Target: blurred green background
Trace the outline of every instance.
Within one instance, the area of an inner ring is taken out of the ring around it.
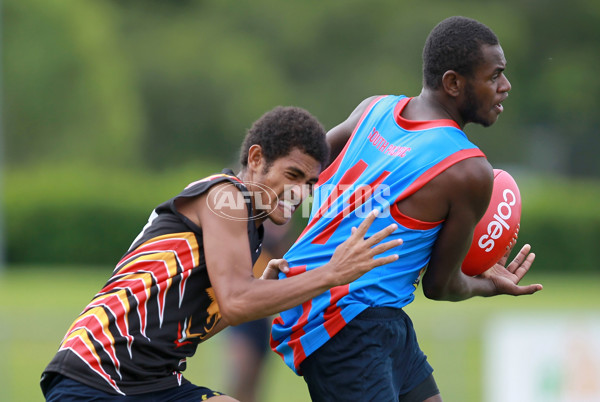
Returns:
[[[188,183],[227,166],[236,168],[237,150],[248,127],[266,111],[277,105],[296,105],[310,110],[328,129],[345,118],[362,99],[375,94],[417,95],[421,87],[421,50],[427,34],[438,21],[452,15],[465,15],[482,21],[497,33],[505,52],[512,89],[501,119],[488,129],[468,125],[466,131],[495,167],[508,170],[518,181],[524,205],[519,243],[530,242],[538,256],[534,269],[542,282],[547,278],[563,292],[548,290],[527,300],[548,300],[537,308],[561,306],[598,311],[600,243],[600,138],[597,121],[600,104],[600,1],[576,0],[566,3],[555,0],[459,1],[324,0],[238,2],[230,0],[1,0],[2,109],[0,250],[3,264],[0,289],[23,289],[13,299],[2,297],[1,351],[26,355],[25,359],[4,360],[0,374],[24,372],[35,382],[42,367],[50,359],[69,323],[103,282],[111,268],[143,226],[152,208],[177,193]],[[447,370],[441,383],[456,382],[465,386],[464,376],[474,376],[475,388],[464,401],[482,400],[481,361],[476,354],[469,371]],[[419,299],[415,304],[417,331],[433,327],[442,305]],[[0,387],[0,400],[28,400],[33,397],[15,397],[38,386],[29,380],[24,384],[9,382]],[[478,300],[452,305],[458,321],[469,315],[469,306],[488,306],[496,301]],[[438,346],[441,335],[425,341],[437,366],[448,364]],[[278,380],[291,374],[278,360],[270,373]],[[569,302],[583,279],[586,286],[575,303]],[[27,358],[41,356],[43,363],[29,366]],[[212,371],[206,385],[221,384]],[[481,321],[472,336],[481,343]],[[86,296],[71,298],[64,294],[81,290]],[[28,288],[28,281],[38,280],[40,286]],[[31,343],[44,333],[44,344]],[[26,342],[13,347],[25,332]],[[529,301],[514,300],[513,308]]]

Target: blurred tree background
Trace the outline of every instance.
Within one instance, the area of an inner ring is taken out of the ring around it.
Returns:
[[[363,98],[376,94],[418,94],[421,87],[421,50],[427,34],[436,23],[450,15],[465,15],[482,21],[498,33],[508,61],[507,75],[513,86],[503,114],[496,125],[486,129],[471,125],[465,130],[495,166],[507,168],[520,181],[523,193],[529,177],[541,177],[531,189],[547,188],[538,198],[547,202],[558,179],[577,182],[586,199],[574,225],[571,215],[548,227],[548,216],[555,217],[557,210],[537,208],[537,222],[530,221],[540,234],[557,231],[565,221],[578,231],[584,221],[586,240],[573,247],[589,248],[585,264],[599,259],[600,209],[597,199],[600,164],[596,155],[600,146],[596,117],[600,102],[600,1],[574,0],[567,4],[554,0],[461,1],[317,0],[290,1],[258,0],[249,3],[230,0],[3,0],[2,29],[5,211],[8,263],[111,263],[125,250],[153,207],[173,195],[188,182],[226,166],[234,166],[241,139],[252,122],[275,105],[297,105],[310,110],[328,128],[343,120]],[[556,202],[571,207],[581,198],[578,193]],[[524,217],[531,206],[524,195]],[[556,238],[545,240],[553,250]]]

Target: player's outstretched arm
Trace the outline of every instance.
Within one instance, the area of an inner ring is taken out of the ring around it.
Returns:
[[[336,250],[329,263],[323,266],[279,281],[255,279],[252,273],[252,264],[247,233],[247,210],[231,208],[220,215],[213,213],[207,202],[207,197],[199,197],[192,206],[185,209],[189,218],[200,223],[204,234],[203,239],[206,264],[211,283],[215,292],[221,315],[228,324],[233,325],[272,315],[301,304],[335,286],[348,283],[375,267],[397,260],[396,255],[377,258],[380,254],[402,244],[399,239],[378,244],[397,228],[393,224],[365,240],[365,236],[376,214],[369,215]],[[198,216],[194,216],[190,211],[198,211]],[[230,186],[231,191],[239,191]]]
[[[340,272],[336,274],[341,286],[356,279],[374,267],[383,265],[397,260],[397,255],[375,258],[376,256],[402,244],[402,239],[391,241],[374,246],[396,230],[397,225],[393,224],[365,240],[364,237],[368,229],[378,214],[377,211],[373,211],[361,224],[358,228],[352,228],[352,235],[337,247],[331,259],[329,264],[325,264],[335,270],[345,267],[350,268],[344,272]],[[289,267],[286,259],[274,259],[269,262],[260,279],[277,279],[280,272],[289,273]]]

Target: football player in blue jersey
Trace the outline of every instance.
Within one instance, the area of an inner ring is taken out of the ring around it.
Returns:
[[[362,102],[346,120],[329,131],[327,136],[332,152],[331,164],[320,176],[308,225],[284,258],[290,266],[290,273],[279,275],[284,278],[299,271],[307,273],[324,262],[344,239],[344,233],[370,209],[382,210],[370,229],[376,230],[394,222],[399,228],[390,236],[404,239],[397,261],[370,271],[348,285],[334,288],[297,307],[283,312],[273,322],[272,347],[292,370],[304,376],[313,401],[339,401],[362,400],[417,402],[438,402],[441,397],[426,357],[419,347],[411,321],[401,308],[413,301],[415,288],[421,281],[424,294],[430,299],[458,301],[476,296],[515,295],[532,294],[542,289],[541,284],[519,285],[535,259],[529,245],[524,246],[509,265],[506,254],[494,267],[475,278],[461,273],[461,264],[470,246],[474,228],[487,209],[493,185],[493,169],[483,153],[467,137],[463,129],[470,122],[490,127],[498,118],[512,85],[504,74],[507,62],[497,37],[487,26],[470,18],[452,17],[441,21],[428,35],[423,52],[423,87],[420,94],[413,97],[388,95],[371,97]]]

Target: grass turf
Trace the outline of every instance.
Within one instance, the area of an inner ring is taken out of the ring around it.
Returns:
[[[499,315],[513,314],[536,316],[543,313],[557,315],[589,312],[597,315],[600,310],[600,275],[574,275],[546,276],[537,274],[525,279],[525,283],[541,282],[545,288],[536,295],[516,298],[504,296],[486,299],[476,298],[458,303],[436,302],[425,299],[418,289],[416,301],[405,308],[413,320],[421,346],[435,369],[436,378],[445,401],[482,401],[484,393],[483,338],[487,324],[491,322]],[[41,372],[54,354],[60,341],[69,325],[105,281],[111,268],[71,267],[19,267],[6,268],[0,275],[0,396],[1,401],[44,401],[38,383]],[[220,335],[200,346],[195,356],[188,361],[186,377],[195,383],[227,392],[227,374],[223,356],[227,337]],[[287,368],[274,353],[270,353],[264,373],[260,400],[267,402],[301,402],[310,400],[304,382]]]

